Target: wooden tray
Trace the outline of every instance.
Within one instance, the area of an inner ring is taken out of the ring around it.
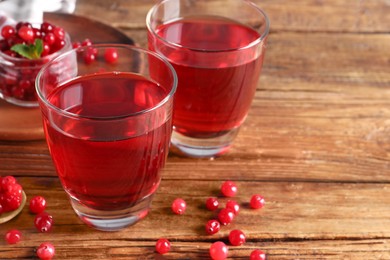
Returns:
[[[86,38],[88,38],[94,43],[115,43],[134,44],[133,40],[117,29],[103,23],[79,16],[70,14],[50,13],[46,13],[43,19],[61,27],[62,27],[70,34],[72,41],[82,41]],[[11,140],[16,141],[37,140],[45,138],[42,126],[41,116],[39,108],[25,108],[16,106],[8,103],[0,99],[0,140]]]

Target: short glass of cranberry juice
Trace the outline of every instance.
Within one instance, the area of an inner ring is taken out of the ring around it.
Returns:
[[[227,0],[223,1],[207,0],[188,1],[184,0],[164,0],[156,4],[149,12],[146,19],[148,30],[148,43],[150,49],[166,57],[174,67],[178,76],[178,88],[175,97],[172,143],[177,152],[193,157],[213,157],[225,153],[230,147],[247,115],[256,91],[262,67],[269,27],[269,21],[266,14],[254,4],[246,0]]]
[[[168,152],[172,129],[172,115],[173,97],[176,89],[177,79],[173,67],[162,57],[152,52],[134,46],[109,44],[83,47],[72,50],[49,62],[37,75],[36,88],[43,117],[43,122],[47,143],[58,175],[76,213],[86,224],[100,230],[109,231],[118,230],[135,223],[147,215],[153,195],[158,188]],[[59,74],[58,65],[63,68]]]

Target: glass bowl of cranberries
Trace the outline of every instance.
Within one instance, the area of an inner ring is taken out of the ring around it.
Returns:
[[[6,25],[0,28],[0,97],[8,102],[19,106],[28,107],[37,107],[38,103],[35,90],[35,78],[42,67],[50,60],[71,49],[72,45],[70,37],[62,27],[47,22],[37,25],[33,25],[27,22],[19,22],[14,25]]]

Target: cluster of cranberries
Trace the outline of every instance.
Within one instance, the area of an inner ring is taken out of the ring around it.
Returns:
[[[211,235],[219,232],[221,225],[225,226],[233,222],[234,218],[238,215],[240,208],[240,204],[234,200],[228,200],[224,208],[221,208],[218,213],[216,219],[212,219],[207,222],[205,228],[207,234]],[[217,241],[211,245],[209,251],[210,257],[214,260],[222,260],[227,258],[228,254],[228,247],[223,241]],[[245,243],[246,237],[242,230],[235,229],[231,231],[228,236],[228,240],[232,246],[239,246]],[[221,187],[221,192],[224,197],[231,198],[235,196],[238,190],[237,185],[231,181],[225,181]],[[187,206],[185,201],[181,198],[177,198],[172,203],[171,208],[174,213],[180,215],[184,214]],[[165,238],[161,238],[156,243],[155,247],[157,252],[161,254],[164,254],[170,251],[171,245],[169,241]],[[264,198],[258,194],[254,194],[250,199],[249,204],[252,209],[259,209],[263,207],[265,203]],[[206,200],[205,205],[208,210],[213,211],[217,211],[219,208],[219,202],[217,197],[211,197]],[[266,256],[262,250],[256,249],[251,252],[250,257],[251,260],[264,260]]]
[[[72,43],[73,50],[74,49],[81,47],[86,47],[85,51],[82,54],[82,58],[87,65],[91,64],[96,61],[96,60],[98,56],[98,49],[93,47],[92,46],[92,41],[87,38],[83,40],[85,41],[79,42],[77,41]],[[119,57],[117,49],[113,47],[111,47],[105,49],[103,56],[104,59],[106,63],[112,64],[116,63]]]
[[[22,192],[22,186],[17,183],[16,179],[12,176],[6,176],[0,179],[1,200],[0,209],[1,209],[0,214],[14,210],[16,210],[21,204],[21,199],[16,200],[14,196],[21,196]],[[32,214],[36,214],[34,222],[36,229],[40,232],[47,232],[51,230],[53,223],[53,219],[51,215],[45,212],[46,206],[46,201],[44,197],[40,196],[34,196],[30,201],[29,205],[29,209]],[[36,252],[39,259],[44,260],[48,260],[52,259],[55,253],[55,247],[50,243],[44,242],[37,248]],[[6,242],[9,244],[15,244],[19,242],[22,238],[22,232],[16,229],[12,229],[7,231],[5,235]],[[12,208],[7,204],[10,200]]]
[[[0,91],[5,96],[15,98],[24,101],[36,101],[34,83],[36,76],[43,65],[48,61],[45,57],[59,51],[66,45],[65,32],[63,28],[44,21],[39,27],[33,27],[29,22],[18,22],[15,26],[9,25],[4,25],[1,29],[0,51],[5,54],[4,59],[7,60],[7,56],[18,59],[11,59],[8,61],[14,65],[10,66],[0,66]],[[11,49],[16,45],[35,46],[36,40],[42,41],[42,49],[40,53],[36,49],[38,57],[30,58],[30,59]]]

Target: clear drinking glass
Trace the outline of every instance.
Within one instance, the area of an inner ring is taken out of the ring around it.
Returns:
[[[57,173],[75,211],[82,221],[98,230],[113,231],[135,223],[147,215],[153,195],[158,187],[161,179],[161,171],[165,163],[168,152],[172,128],[172,115],[173,97],[176,89],[177,79],[172,66],[162,57],[147,50],[132,46],[111,44],[80,48],[68,52],[48,63],[37,76],[36,88],[43,117],[43,123],[47,142]],[[93,54],[96,59],[90,59]]]
[[[166,0],[158,2],[149,12],[146,21],[148,29],[148,43],[150,49],[166,57],[175,69],[178,76],[178,88],[175,96],[172,143],[176,151],[192,157],[213,157],[225,153],[231,145],[247,115],[254,97],[262,66],[269,29],[269,21],[266,14],[252,2],[244,0],[227,0],[223,1],[207,0]]]

